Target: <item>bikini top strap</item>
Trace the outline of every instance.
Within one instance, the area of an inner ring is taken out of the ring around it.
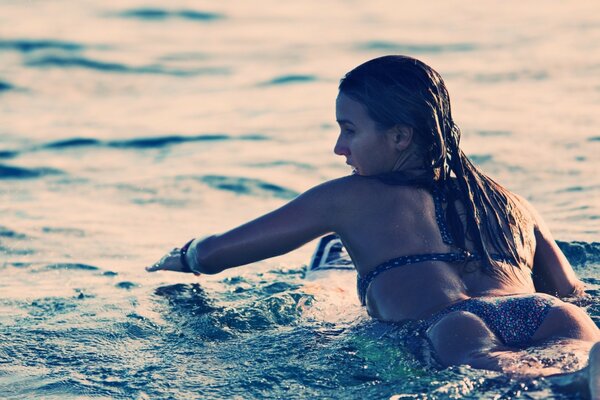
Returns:
[[[438,183],[432,187],[432,197],[434,202],[436,219],[437,225],[438,225],[443,242],[448,245],[454,245],[454,241],[450,233],[446,219],[443,207],[443,203],[445,203],[447,199],[443,190]]]
[[[450,263],[465,262],[478,259],[479,255],[464,250],[463,251],[450,253],[432,253],[402,256],[389,260],[378,266],[363,277],[357,274],[357,287],[360,301],[362,305],[365,305],[367,289],[372,281],[380,274],[391,269],[398,268],[406,265],[424,262],[425,261],[441,261]]]

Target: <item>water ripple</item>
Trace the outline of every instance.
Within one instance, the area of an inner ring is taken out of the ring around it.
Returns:
[[[288,200],[298,196],[298,192],[267,182],[257,179],[241,177],[237,177],[214,175],[207,175],[200,178],[201,181],[206,184],[215,189],[230,191],[238,194],[260,196],[271,196]]]
[[[0,225],[0,237],[10,238],[17,239],[25,239],[26,235],[19,233],[8,228],[4,226]]]
[[[11,84],[7,82],[0,80],[0,92],[1,92],[12,90],[16,88]]]
[[[78,263],[56,263],[54,264],[48,264],[45,268],[49,270],[69,270],[90,271],[96,271],[100,269],[98,267],[86,264]]]
[[[63,172],[59,170],[50,168],[27,168],[17,167],[5,165],[0,164],[0,179],[19,179],[36,178],[48,175],[62,174]]]
[[[208,22],[218,20],[225,18],[223,14],[208,12],[185,9],[172,11],[156,8],[137,8],[124,11],[115,15],[124,18],[130,18],[148,21],[153,21],[169,19],[173,18],[203,22]]]
[[[300,169],[309,170],[314,170],[317,168],[311,164],[293,161],[283,160],[275,160],[277,161],[265,162],[248,163],[244,164],[250,167],[259,168],[271,168],[283,166],[292,166]]]
[[[16,40],[0,40],[0,50],[15,50],[24,53],[28,53],[39,50],[48,50],[46,49],[69,51],[76,51],[83,50],[84,46],[78,43],[61,41],[47,39],[39,40],[18,39]]]
[[[207,135],[185,136],[176,135],[148,138],[140,138],[118,141],[112,141],[107,143],[108,147],[123,148],[151,148],[162,147],[174,144],[178,144],[187,142],[208,141],[223,141],[232,139],[229,135],[223,134],[211,134]]]
[[[17,151],[13,151],[3,150],[4,151],[0,151],[0,158],[13,158],[19,154]]]
[[[282,75],[271,80],[263,84],[266,85],[282,85],[298,83],[302,83],[313,82],[317,80],[317,77],[313,75]]]
[[[102,143],[99,140],[90,138],[72,138],[68,139],[61,140],[49,143],[42,146],[44,148],[50,149],[59,148],[64,148],[85,146],[98,145]]]
[[[411,54],[445,53],[452,52],[471,52],[479,49],[478,45],[471,43],[441,44],[419,44],[399,43],[387,41],[370,41],[357,46],[357,50],[368,51],[378,51],[390,53]]]
[[[196,142],[239,141],[258,141],[269,140],[269,137],[261,134],[249,134],[238,136],[233,136],[225,134],[216,133],[214,134],[206,134],[186,136],[182,135],[167,135],[155,137],[145,137],[129,139],[104,141],[93,138],[83,138],[79,137],[62,139],[26,149],[16,150],[8,150],[0,151],[0,158],[12,158],[18,155],[29,151],[50,150],[59,150],[71,148],[90,147],[105,147],[123,149],[135,149],[158,148],[166,147],[171,145]],[[38,171],[0,165],[0,178],[5,175],[8,177],[36,177],[42,174],[55,173],[58,171],[45,169]]]
[[[136,67],[121,63],[100,61],[82,57],[54,56],[46,56],[27,61],[26,65],[32,67],[49,67],[72,68],[83,68],[112,73],[141,74],[148,74],[167,75],[185,77],[199,75],[214,75],[218,74],[221,75],[229,74],[229,69],[221,67],[216,67],[198,68],[186,70],[182,69],[172,69],[164,67],[160,65],[148,65]]]
[[[470,154],[469,157],[474,163],[478,165],[483,164],[489,162],[493,160],[493,156],[490,154]]]
[[[482,73],[474,75],[474,79],[479,82],[491,83],[506,82],[511,82],[523,80],[530,80],[539,81],[548,79],[549,75],[548,72],[542,70],[538,71],[522,70],[524,71],[511,71],[499,73]]]
[[[587,264],[596,264],[600,263],[600,242],[589,242],[574,241],[570,242],[556,241],[556,242],[571,264],[575,266],[584,266]]]
[[[478,135],[487,137],[488,136],[510,136],[511,132],[510,131],[498,130],[481,130],[476,132]]]

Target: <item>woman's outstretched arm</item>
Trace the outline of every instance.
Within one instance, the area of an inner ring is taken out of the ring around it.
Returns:
[[[194,273],[215,274],[226,269],[247,264],[286,253],[324,234],[335,230],[342,206],[339,201],[344,178],[332,181],[327,182],[311,189],[280,208],[274,211],[222,234],[210,236],[202,240],[198,239],[193,241],[185,258]],[[151,271],[166,270],[183,272],[187,269],[182,263],[180,252],[176,247],[159,261],[146,270]]]
[[[578,279],[569,262],[556,243],[549,229],[542,218],[532,206],[528,204],[530,211],[535,219],[535,231],[536,245],[533,270],[533,278],[536,291],[551,294],[559,297],[574,296],[579,296],[584,294],[585,285]]]

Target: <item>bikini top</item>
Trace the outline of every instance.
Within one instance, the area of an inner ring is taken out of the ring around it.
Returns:
[[[357,274],[357,288],[360,301],[363,306],[366,305],[366,294],[369,286],[376,277],[382,273],[391,269],[398,268],[406,265],[418,263],[426,261],[441,261],[449,263],[459,263],[482,259],[479,254],[462,249],[456,252],[440,253],[431,253],[401,256],[396,258],[391,259],[379,265],[363,277]],[[443,242],[448,245],[455,245],[454,241],[449,231],[444,214],[443,204],[446,200],[444,193],[438,185],[433,185],[431,190],[434,203],[436,220]],[[511,260],[506,257],[496,254],[491,254],[491,258],[497,261],[509,262]]]

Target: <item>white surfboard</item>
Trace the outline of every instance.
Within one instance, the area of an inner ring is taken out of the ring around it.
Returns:
[[[353,264],[339,237],[334,234],[323,236],[319,241],[306,272],[304,290],[307,293],[313,294],[317,302],[310,312],[316,313],[315,318],[332,322],[352,321],[362,315],[361,307],[356,292],[356,272]]]
[[[317,272],[322,272],[328,270],[354,270],[354,266],[339,237],[334,234],[329,234],[320,239],[309,266],[307,275]]]

